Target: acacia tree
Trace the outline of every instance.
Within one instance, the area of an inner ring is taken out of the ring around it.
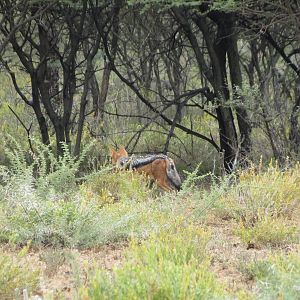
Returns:
[[[11,49],[17,57],[17,67],[30,76],[31,98],[19,87],[14,64],[6,54],[1,57],[2,64],[10,74],[16,90],[24,102],[33,109],[38,122],[43,142],[49,145],[52,128],[56,138],[58,153],[62,153],[60,145],[62,141],[70,144],[72,127],[76,133],[75,154],[79,153],[86,116],[94,111],[95,123],[100,127],[101,120],[106,112],[104,106],[109,93],[111,76],[114,74],[133,91],[139,101],[132,106],[132,110],[138,107],[138,116],[145,129],[153,122],[157,123],[166,135],[164,152],[168,151],[171,138],[176,137],[176,128],[206,141],[224,155],[224,165],[227,171],[231,171],[237,161],[243,161],[252,148],[251,129],[255,120],[250,120],[248,99],[240,93],[247,78],[253,87],[258,83],[263,101],[269,101],[278,113],[285,98],[290,98],[294,105],[284,112],[289,115],[289,135],[285,139],[286,125],[278,125],[276,120],[270,122],[270,112],[256,101],[255,105],[262,110],[262,121],[276,157],[285,155],[278,144],[278,133],[284,137],[282,144],[290,142],[292,151],[298,153],[300,144],[299,117],[299,97],[298,83],[300,79],[299,62],[299,20],[297,16],[299,3],[286,1],[234,1],[227,4],[223,1],[146,1],[126,1],[122,0],[108,1],[82,0],[71,3],[64,0],[15,2],[9,0],[0,3],[1,15],[0,25],[2,45],[0,50]],[[191,115],[207,113],[217,122],[219,131],[219,144],[210,136],[197,131],[182,122],[182,116],[189,111],[189,107],[194,107]],[[103,52],[104,57],[101,81],[94,75],[98,71],[95,61],[96,54]],[[283,82],[274,70],[284,63],[290,79]],[[242,55],[239,46],[239,40],[250,38],[247,55]],[[269,73],[272,83],[267,83],[265,73]],[[269,95],[264,87],[272,87],[273,91]],[[132,139],[136,143],[140,134],[140,130]],[[125,117],[136,117],[136,113],[132,112]],[[87,104],[92,97],[92,107]]]
[[[208,101],[214,102],[216,109],[216,118],[219,124],[220,142],[220,148],[224,155],[224,164],[226,169],[230,171],[241,153],[243,157],[250,151],[251,145],[251,127],[246,110],[241,106],[236,106],[237,117],[239,127],[240,137],[238,140],[237,130],[234,121],[234,112],[228,102],[230,97],[227,76],[226,63],[229,63],[232,86],[233,91],[237,86],[242,87],[242,77],[239,62],[239,56],[237,50],[237,36],[234,28],[235,20],[231,14],[223,12],[219,10],[211,10],[207,5],[194,7],[191,9],[188,3],[183,3],[178,8],[178,2],[174,7],[171,0],[164,11],[164,17],[169,19],[172,15],[176,21],[175,24],[174,37],[178,36],[178,31],[185,35],[185,39],[181,39],[181,46],[176,49],[187,48],[186,41],[188,41],[194,53],[195,59],[197,63],[200,77],[204,77],[208,85],[201,87],[207,91],[210,87],[214,92],[204,94]],[[152,61],[151,57],[161,57],[165,63],[169,81],[171,87],[175,87],[174,93],[180,85],[172,83],[172,76],[168,70],[168,65],[173,64],[173,71],[175,66],[176,54],[175,49],[161,52],[160,48],[156,54],[156,48],[152,46],[149,51],[147,62],[148,64]],[[170,133],[172,133],[172,128],[177,127],[181,109],[189,103],[185,101],[176,104],[180,109],[169,123],[171,127]],[[161,5],[157,6],[155,0],[153,6],[147,7],[148,11],[161,9]],[[168,24],[161,24],[162,28],[161,32],[168,32],[169,31]],[[140,1],[134,1],[137,5],[137,10],[143,7]],[[156,40],[149,29],[149,36],[151,41]],[[154,28],[157,28],[151,23],[151,29],[157,34]],[[147,42],[143,41],[143,45],[142,52]],[[160,39],[159,43],[163,43],[164,37]],[[173,72],[174,78],[176,80],[176,72]],[[147,74],[152,74],[150,69]],[[203,41],[206,48],[203,48]],[[200,134],[199,138],[204,138]],[[164,59],[165,53],[168,53]],[[138,72],[132,72],[134,75]],[[142,78],[144,76],[135,76]],[[220,150],[217,145],[216,149]]]
[[[0,45],[3,52],[9,44],[11,45],[13,50],[17,55],[21,63],[29,74],[33,82],[35,82],[34,77],[36,76],[34,62],[23,50],[25,46],[25,41],[32,32],[32,23],[50,8],[49,5],[36,8],[30,13],[32,6],[28,3],[24,3],[21,1],[16,3],[13,1],[6,1],[1,4],[1,11],[2,19],[0,28],[4,42]],[[25,103],[33,108],[39,125],[43,143],[49,144],[49,136],[48,129],[38,96],[37,86],[32,83],[32,99],[27,98],[18,85],[15,73],[11,70],[7,61],[6,62],[3,55],[1,58],[1,62],[8,71],[11,77],[16,90]],[[32,53],[31,48],[28,54]],[[22,22],[22,20],[26,20],[26,22]]]
[[[220,134],[220,146],[224,154],[224,162],[230,170],[237,156],[244,157],[250,152],[252,143],[251,138],[252,125],[259,120],[250,120],[248,109],[251,105],[237,91],[237,87],[242,90],[243,84],[242,71],[240,66],[243,58],[238,49],[238,41],[240,37],[250,39],[259,44],[261,40],[265,40],[271,48],[266,52],[273,54],[260,53],[258,63],[252,66],[246,73],[257,72],[257,75],[250,74],[249,80],[261,86],[267,83],[259,70],[269,63],[272,89],[270,95],[265,93],[266,89],[259,89],[264,99],[268,98],[268,102],[281,114],[289,114],[289,134],[286,138],[286,127],[283,118],[278,125],[278,118],[270,124],[270,110],[264,108],[263,120],[275,157],[279,158],[286,155],[299,152],[300,135],[299,122],[299,52],[299,1],[237,1],[225,3],[217,0],[200,2],[176,1],[159,2],[155,1],[148,1],[148,8],[155,9],[155,6],[165,9],[165,17],[171,11],[179,26],[179,30],[184,33],[194,53],[201,77],[204,76],[209,84],[213,89]],[[282,62],[292,71],[284,70],[285,74],[289,74],[289,78],[283,82],[283,76],[279,76],[275,70],[277,64],[278,68],[282,68]],[[292,109],[283,112],[278,110],[284,104],[284,98],[293,100]],[[144,7],[142,1],[132,1],[137,6]],[[278,137],[282,139],[282,151],[280,147]],[[289,154],[286,150],[288,144],[291,148]],[[254,34],[249,36],[249,28]],[[251,46],[249,52],[256,48]],[[228,100],[233,98],[235,104]],[[253,57],[259,53],[254,51]],[[257,104],[261,102],[258,97]],[[237,124],[233,121],[237,118]],[[274,53],[277,58],[272,57]],[[296,73],[292,76],[291,72]]]
[[[5,17],[1,25],[1,32],[8,40],[19,61],[19,68],[24,70],[30,76],[31,88],[31,97],[26,96],[19,87],[16,76],[12,70],[9,61],[3,58],[3,62],[11,75],[15,88],[24,102],[34,110],[39,126],[43,143],[50,144],[49,131],[47,124],[47,118],[51,121],[55,134],[58,154],[62,153],[61,141],[70,144],[70,133],[75,96],[82,84],[85,89],[81,98],[81,105],[79,125],[79,133],[77,139],[75,153],[79,152],[82,128],[84,120],[87,92],[87,86],[82,82],[89,82],[93,73],[92,60],[98,49],[99,41],[86,48],[86,56],[82,55],[83,42],[89,38],[90,31],[85,30],[89,22],[87,15],[88,5],[85,0],[73,5],[66,4],[62,1],[50,1],[52,5],[42,10],[38,17],[28,21],[19,31],[14,31],[16,15],[36,15],[44,6],[43,2],[33,2],[26,7],[14,6],[13,2],[7,1],[2,7],[2,13]],[[83,80],[81,74],[86,64]]]
[[[271,78],[277,82],[274,88],[274,98],[278,98],[278,93],[276,94],[278,87],[282,87],[281,92],[286,100],[281,100],[284,102],[291,98],[293,103],[290,112],[283,112],[290,114],[289,119],[289,138],[285,139],[285,130],[281,130],[280,136],[285,140],[285,148],[290,143],[290,149],[289,153],[284,152],[280,153],[274,137],[273,139],[272,146],[274,152],[278,157],[289,154],[299,156],[300,142],[300,128],[299,123],[300,109],[300,96],[299,92],[300,74],[300,24],[299,17],[300,5],[299,1],[277,0],[269,2],[264,0],[258,1],[248,0],[246,1],[238,1],[235,10],[240,26],[253,33],[251,40],[256,39],[259,45],[262,41],[270,47],[274,52],[276,56],[276,61],[270,55],[266,61],[272,63],[271,70],[275,70],[277,62],[277,68],[282,69],[283,64],[285,64],[285,70],[281,70],[282,73],[289,74],[289,88],[285,89],[287,82],[283,84],[283,76],[278,77],[275,71]],[[268,52],[262,52],[253,45],[250,49],[254,58],[253,65],[261,83],[263,84],[261,68],[265,65],[258,58],[257,54],[259,53],[260,57],[265,57]],[[268,124],[266,124],[268,132],[271,132],[271,128],[268,129]]]
[[[124,83],[129,86],[143,104],[156,116],[152,119],[161,118],[166,124],[171,126],[171,129],[175,127],[185,132],[196,136],[205,140],[219,151],[219,147],[213,139],[191,129],[186,127],[178,122],[179,120],[176,115],[170,118],[166,112],[170,107],[174,106],[182,108],[190,98],[199,94],[206,96],[211,96],[207,87],[200,88],[190,91],[180,91],[180,95],[171,99],[164,97],[167,101],[160,109],[161,104],[154,103],[151,99],[151,91],[150,84],[153,77],[153,58],[156,57],[155,51],[159,52],[159,48],[154,47],[154,44],[149,45],[148,41],[152,36],[150,32],[146,34],[147,38],[143,40],[139,49],[146,54],[135,53],[133,48],[128,49],[129,42],[126,44],[127,50],[127,54],[131,55],[129,60],[128,55],[124,58],[124,52],[118,45],[117,56],[112,55],[112,38],[115,33],[110,31],[115,20],[124,21],[125,17],[129,15],[126,9],[126,14],[122,15],[123,1],[117,1],[110,6],[110,12],[103,11],[103,14],[99,13],[99,8],[96,3],[90,1],[91,6],[96,27],[102,38],[103,47],[108,60],[110,61],[111,69],[120,79]],[[122,43],[124,43],[124,39],[129,41],[131,36],[138,36],[139,31],[136,21],[131,35],[125,34],[122,35]],[[138,60],[147,57],[147,61],[142,61],[138,62]],[[122,69],[123,64],[127,70]],[[106,18],[107,14],[111,18]],[[121,29],[119,35],[123,33]],[[145,52],[149,51],[148,56]],[[163,95],[158,96],[163,97]]]

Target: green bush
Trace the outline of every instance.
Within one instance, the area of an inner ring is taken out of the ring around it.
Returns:
[[[0,228],[0,232],[8,237],[10,242],[21,245],[31,240],[34,245],[70,246],[74,244],[76,245],[76,235],[82,230],[87,230],[93,223],[96,214],[88,209],[85,211],[81,211],[79,203],[73,202],[66,202],[61,200],[59,201],[45,201],[41,203],[37,202],[21,203],[12,207],[6,206],[2,206],[5,217]]]
[[[68,197],[74,193],[76,188],[76,176],[79,172],[79,168],[90,146],[85,147],[80,157],[73,157],[70,153],[68,146],[63,143],[63,156],[57,157],[50,148],[37,141],[35,143],[36,152],[29,158],[27,153],[17,142],[10,138],[11,146],[7,148],[6,155],[9,160],[9,166],[1,166],[0,171],[0,201],[1,196],[7,200],[18,201],[26,198],[43,200],[50,199],[54,200],[58,198]]]
[[[29,293],[33,292],[38,287],[39,279],[39,270],[33,270],[26,264],[22,263],[19,258],[14,260],[6,254],[0,252],[0,299],[15,299],[16,293],[17,288],[22,294],[23,289],[27,289]]]
[[[245,243],[251,242],[260,246],[267,245],[281,245],[290,242],[298,241],[298,233],[294,224],[300,211],[300,168],[299,164],[287,170],[280,170],[275,164],[270,164],[266,171],[262,171],[254,167],[240,173],[238,178],[234,179],[233,183],[226,188],[214,208],[214,214],[222,218],[231,218],[237,221],[239,225],[235,231],[239,235]]]
[[[270,165],[266,172],[258,171],[253,167],[239,174],[237,183],[230,187],[220,200],[224,204],[223,207],[228,215],[238,220],[242,220],[246,225],[251,226],[257,221],[263,219],[265,215],[276,217],[281,215],[292,216],[299,204],[300,190],[300,168],[298,164],[290,170],[282,171],[276,166]]]
[[[258,288],[256,299],[299,299],[300,291],[299,292],[300,282],[300,258],[299,253],[291,254],[285,255],[283,254],[274,256],[264,260],[257,261],[247,265],[243,270],[248,277],[256,280]]]
[[[154,195],[153,191],[149,187],[150,181],[142,175],[135,172],[129,171],[115,171],[110,168],[107,168],[102,170],[87,177],[86,182],[81,186],[81,190],[85,198],[94,199],[101,206],[115,202],[127,200],[144,201]]]
[[[108,242],[127,239],[132,234],[139,236],[146,236],[154,230],[159,230],[160,226],[171,222],[166,213],[161,211],[160,203],[155,201],[150,197],[153,193],[144,177],[132,172],[125,172],[115,173],[108,167],[99,172],[91,174],[81,186],[79,192],[75,176],[78,171],[80,159],[76,160],[72,158],[65,147],[65,154],[58,160],[47,147],[37,144],[40,148],[39,155],[35,157],[32,163],[28,163],[22,150],[16,145],[16,150],[7,152],[11,162],[11,167],[1,167],[0,204],[0,241],[22,245],[31,240],[35,245],[67,246],[88,247]],[[114,205],[105,205],[107,203]]]
[[[236,234],[240,236],[242,241],[246,244],[252,244],[257,247],[261,247],[265,245],[272,246],[281,246],[299,241],[299,231],[295,225],[291,225],[286,219],[281,217],[277,218],[266,217],[259,222],[255,223],[252,227],[246,227],[242,224],[235,230]]]
[[[191,227],[184,228],[182,224],[178,223],[177,227],[164,231],[157,235],[153,235],[147,240],[140,244],[136,242],[132,242],[127,253],[127,262],[118,268],[114,269],[113,274],[110,275],[98,270],[95,275],[91,277],[89,287],[81,289],[81,294],[84,299],[221,299],[225,297],[221,288],[216,281],[212,273],[208,271],[208,258],[204,251],[209,237],[208,233],[199,228]]]
[[[46,200],[42,201],[36,200],[14,202],[14,207],[5,202],[0,203],[0,239],[3,241],[21,245],[31,240],[34,245],[41,245],[75,247],[88,248],[89,247],[122,240],[126,240],[131,236],[146,237],[152,232],[158,232],[163,226],[168,226],[177,218],[176,214],[171,213],[175,203],[171,202],[167,202],[153,201],[153,199],[145,199],[142,201],[131,199],[118,202],[111,205],[100,205],[98,200],[84,197],[80,194],[75,196],[72,200]]]

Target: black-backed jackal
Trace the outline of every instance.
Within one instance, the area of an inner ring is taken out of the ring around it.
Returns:
[[[167,156],[162,154],[152,155],[140,157],[129,157],[127,152],[125,148],[121,147],[118,151],[111,149],[110,154],[112,158],[112,162],[117,166],[122,169],[131,169],[139,173],[141,173],[153,179],[157,182],[158,186],[165,190],[165,191],[180,190],[181,184],[181,180],[179,175],[177,171],[173,160]]]

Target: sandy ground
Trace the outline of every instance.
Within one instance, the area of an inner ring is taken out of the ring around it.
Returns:
[[[208,251],[212,259],[211,262],[211,267],[216,276],[227,288],[227,289],[232,291],[243,290],[247,291],[254,295],[257,291],[255,283],[245,271],[245,265],[252,262],[266,258],[271,255],[282,253],[287,253],[291,251],[296,252],[297,250],[297,246],[286,245],[280,248],[263,248],[259,249],[243,244],[238,237],[233,234],[234,228],[237,224],[233,222],[223,220],[219,222],[206,224],[212,233],[212,237],[209,243],[209,247]]]
[[[66,249],[56,249],[48,248],[32,249],[21,259],[27,263],[34,269],[40,269],[41,273],[40,280],[40,287],[35,293],[37,299],[77,299],[76,291],[79,286],[85,284],[88,278],[89,271],[95,267],[95,266],[106,270],[112,270],[114,266],[117,266],[121,264],[123,257],[123,253],[127,246],[125,243],[117,243],[119,244],[107,245],[88,250]],[[14,257],[18,255],[20,249],[15,249],[5,246],[1,248],[2,252]]]

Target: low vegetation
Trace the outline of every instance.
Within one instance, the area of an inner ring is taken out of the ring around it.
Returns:
[[[224,291],[213,275],[209,270],[209,262],[207,254],[205,250],[207,242],[209,238],[209,234],[202,229],[192,226],[188,226],[180,223],[175,226],[163,231],[156,235],[152,235],[145,241],[140,244],[136,241],[132,241],[127,252],[126,261],[122,267],[114,269],[113,274],[106,274],[98,270],[90,280],[89,287],[82,290],[82,297],[88,299],[209,299],[224,298]]]
[[[263,171],[261,167],[255,168],[254,166],[246,171],[241,172],[236,179],[237,183],[230,187],[222,196],[215,211],[224,218],[232,218],[239,223],[239,227],[236,228],[236,232],[241,238],[243,242],[259,247],[268,244],[272,246],[284,245],[288,243],[297,241],[299,237],[299,228],[297,228],[298,223],[300,191],[300,171],[299,164],[285,170],[281,170],[276,164],[272,163]]]
[[[27,264],[23,264],[20,260],[20,256],[25,255],[25,251],[21,251],[16,258],[13,258],[7,254],[1,251],[0,254],[0,298],[4,300],[5,299],[15,299],[21,295],[24,289],[31,293],[35,292],[39,284],[39,270],[35,270]]]
[[[254,166],[230,176],[217,177],[213,174],[199,175],[198,169],[186,175],[182,190],[177,194],[161,194],[142,177],[130,171],[115,171],[108,165],[87,175],[80,172],[79,166],[84,157],[76,161],[68,158],[68,153],[57,161],[47,149],[38,157],[32,157],[31,164],[15,146],[15,151],[9,153],[10,167],[1,169],[0,234],[1,243],[14,250],[27,245],[33,251],[47,250],[38,259],[45,265],[44,276],[53,277],[66,262],[72,265],[76,272],[70,271],[76,283],[71,287],[72,297],[84,299],[166,299],[275,299],[297,299],[299,259],[297,248],[299,244],[299,228],[300,168],[298,164],[282,170],[274,162],[267,166]],[[236,266],[231,264],[241,285],[228,286],[223,280],[223,274],[213,271],[218,267],[226,269],[230,263],[223,258],[217,256],[209,245],[213,240],[214,224],[221,224],[228,232],[222,243],[230,243],[233,238],[237,240],[241,251],[259,251],[261,259],[253,262],[241,259]],[[1,258],[1,295],[15,295],[16,291],[26,290],[31,296],[35,294],[40,281],[40,268],[29,272],[26,263],[19,264],[18,255],[9,256],[5,253]],[[96,262],[88,267],[80,267],[75,254],[66,261],[64,249],[77,249],[83,252],[123,242],[127,245],[122,262],[108,271]],[[286,248],[289,254],[279,252]],[[47,168],[51,171],[44,172],[42,168]],[[262,253],[268,253],[268,259]]]
[[[256,261],[252,263],[247,265],[244,270],[249,277],[257,281],[259,290],[259,299],[295,299],[299,298],[300,259],[299,253],[291,253],[287,255],[280,254],[268,258],[268,259]]]

